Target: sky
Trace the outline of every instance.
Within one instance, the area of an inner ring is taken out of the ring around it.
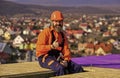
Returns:
[[[120,0],[8,0],[6,1],[11,1],[24,4],[31,4],[44,5],[54,5],[67,6],[74,6],[87,5],[120,5]]]

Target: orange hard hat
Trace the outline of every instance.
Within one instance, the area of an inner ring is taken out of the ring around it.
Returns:
[[[59,11],[55,11],[51,14],[51,18],[49,19],[54,20],[63,20],[64,19],[62,13]]]

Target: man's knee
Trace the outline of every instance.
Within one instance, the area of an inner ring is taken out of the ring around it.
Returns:
[[[75,73],[79,72],[83,72],[84,71],[83,67],[79,64],[72,62],[73,64],[74,71]]]
[[[80,65],[76,65],[76,72],[83,72],[84,71],[82,66]]]

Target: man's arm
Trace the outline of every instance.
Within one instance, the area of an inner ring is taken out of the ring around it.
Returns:
[[[49,37],[47,32],[46,31],[42,31],[38,36],[38,38],[36,46],[36,52],[40,52],[44,54],[46,54],[50,49],[51,51],[51,46],[52,45],[48,44],[48,41]]]

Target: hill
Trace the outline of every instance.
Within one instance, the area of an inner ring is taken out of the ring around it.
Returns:
[[[120,14],[120,9],[117,7],[100,7],[96,6],[98,7],[92,6],[86,6],[74,7],[70,7],[54,6],[46,6],[36,5],[20,4],[13,2],[8,1],[0,0],[0,6],[1,10],[0,11],[0,15],[6,15],[10,16],[17,15],[23,15],[21,14],[26,15],[24,14],[29,15],[33,15],[46,16],[50,16],[48,15],[52,12],[50,11],[56,10],[60,10],[64,12],[65,14],[69,14],[67,13],[75,15],[78,14]]]
[[[33,4],[38,5],[51,6],[55,6],[55,5],[59,6],[57,5],[62,6],[80,6],[93,5],[98,6],[99,4],[99,6],[103,5],[101,6],[106,5],[104,6],[108,5],[106,6],[111,5],[109,6],[113,5],[112,6],[114,5],[115,6],[120,4],[120,0],[9,0],[7,1],[11,1],[24,4]]]
[[[22,13],[34,13],[30,10],[29,10],[27,6],[22,4],[19,4],[8,1],[0,0],[0,6],[1,10],[0,11],[0,15],[12,15]]]

